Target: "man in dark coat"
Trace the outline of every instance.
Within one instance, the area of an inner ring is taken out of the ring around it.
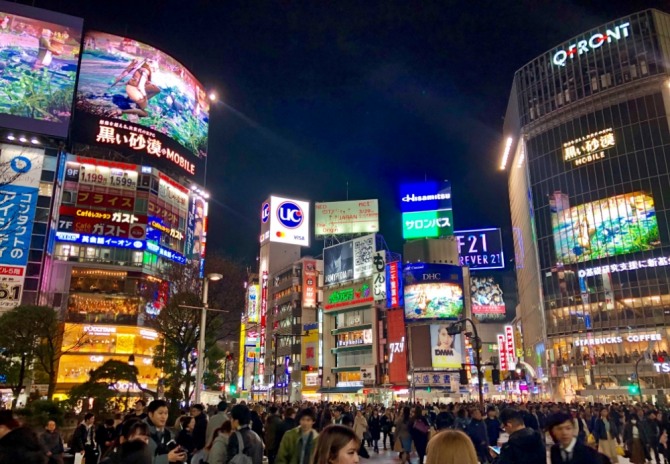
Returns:
[[[546,462],[546,451],[540,435],[537,431],[525,426],[523,414],[519,411],[512,409],[506,409],[501,412],[500,420],[504,429],[509,435],[509,439],[501,448],[500,454],[495,462],[497,464],[519,464],[542,463]]]
[[[64,443],[59,431],[57,429],[56,422],[53,420],[49,420],[44,430],[40,436],[40,442],[45,451],[49,464],[63,464]]]
[[[487,416],[485,420],[486,425],[487,429],[487,434],[490,446],[497,446],[500,433],[501,424],[497,417],[497,412],[495,407],[489,407],[487,411]]]
[[[194,452],[204,449],[206,446],[207,427],[208,421],[207,416],[204,412],[204,408],[202,404],[193,404],[190,409],[191,416],[195,418],[195,426],[192,433],[192,439],[194,447]]]
[[[467,426],[465,431],[472,441],[478,456],[480,462],[485,463],[489,461],[489,441],[486,424],[482,419],[482,412],[477,408],[475,408],[470,412],[471,420]]]
[[[551,464],[610,464],[609,458],[579,441],[574,433],[574,427],[572,417],[566,413],[559,412],[549,417],[547,421],[547,427],[555,443],[551,448],[550,454]]]
[[[275,406],[270,406],[268,410],[269,414],[266,419],[265,430],[265,442],[266,456],[267,454],[269,464],[274,464],[280,445],[281,439],[276,440],[280,433],[280,429],[282,428],[282,420],[278,413],[278,408]],[[285,429],[281,434],[285,433]]]

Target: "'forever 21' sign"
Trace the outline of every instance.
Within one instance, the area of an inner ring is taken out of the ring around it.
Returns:
[[[500,228],[489,228],[482,229],[455,231],[454,234],[457,239],[460,262],[460,266],[467,266],[472,270],[501,269],[505,267],[501,235]]]

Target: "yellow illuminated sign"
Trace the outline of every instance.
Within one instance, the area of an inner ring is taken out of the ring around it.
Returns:
[[[573,162],[575,166],[579,166],[593,162],[602,159],[606,156],[605,151],[615,146],[615,140],[614,133],[612,128],[608,128],[570,141],[563,144],[563,157],[565,162]]]

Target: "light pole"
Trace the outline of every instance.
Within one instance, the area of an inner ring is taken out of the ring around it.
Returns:
[[[477,327],[471,318],[465,318],[451,324],[447,330],[448,334],[453,336],[454,335],[459,334],[465,330],[465,325],[466,321],[470,323],[473,329],[474,339],[472,345],[475,352],[475,365],[477,370],[478,384],[478,393],[480,409],[483,409],[484,405],[483,396],[483,375],[481,361],[481,341],[478,336]]]
[[[639,365],[640,361],[644,360],[646,358],[644,356],[640,356],[636,362],[635,367],[636,382],[637,382],[638,391],[640,399],[640,404],[644,403],[643,402],[643,397],[642,393],[641,388],[639,373]]]
[[[201,309],[201,316],[198,349],[197,367],[196,374],[195,401],[198,405],[201,401],[201,387],[203,382],[204,366],[205,341],[206,323],[206,315],[208,304],[208,285],[209,281],[217,281],[223,278],[223,274],[211,273],[205,277],[203,284],[203,298],[202,296],[203,305]]]

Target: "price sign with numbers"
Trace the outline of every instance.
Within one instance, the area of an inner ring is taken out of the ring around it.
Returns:
[[[10,309],[20,305],[24,282],[26,266],[16,266],[2,265],[0,268],[0,309]]]

